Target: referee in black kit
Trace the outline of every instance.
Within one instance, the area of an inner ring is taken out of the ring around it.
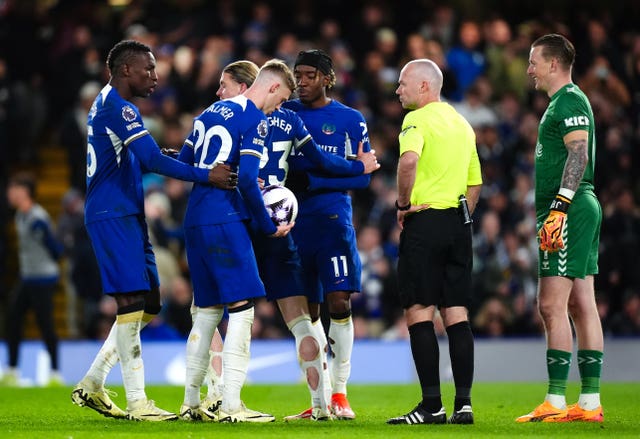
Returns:
[[[471,292],[472,246],[471,215],[479,197],[482,181],[474,131],[465,119],[450,105],[439,100],[443,81],[442,72],[432,60],[419,59],[408,62],[401,71],[396,92],[403,107],[411,111],[406,114],[399,137],[400,153],[397,174],[398,196],[396,203],[398,222],[402,228],[398,260],[399,292],[410,335],[410,345],[422,391],[422,401],[409,413],[387,420],[388,424],[444,424],[447,419],[440,392],[439,361],[439,349],[433,321],[437,305],[440,309],[449,340],[449,348],[456,393],[453,413],[447,422],[459,424],[470,424],[474,422],[470,396],[473,378],[474,354],[474,342],[468,318],[468,308]]]

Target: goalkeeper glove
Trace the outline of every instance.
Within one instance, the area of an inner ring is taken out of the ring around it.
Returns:
[[[540,251],[557,252],[564,247],[563,234],[566,227],[567,212],[571,203],[570,199],[562,195],[558,194],[555,198],[550,207],[550,213],[543,223],[538,233],[540,244]]]

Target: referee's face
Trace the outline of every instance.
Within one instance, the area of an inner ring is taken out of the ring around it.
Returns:
[[[408,109],[413,109],[417,108],[419,92],[422,82],[416,73],[416,69],[413,65],[409,64],[402,69],[398,82],[398,88],[396,89],[396,93],[403,108]]]

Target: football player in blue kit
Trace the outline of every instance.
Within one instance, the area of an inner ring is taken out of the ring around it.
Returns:
[[[271,113],[287,100],[295,87],[292,71],[281,60],[269,60],[260,70],[253,84],[244,93],[233,98],[215,102],[195,118],[192,131],[180,152],[179,160],[202,169],[210,169],[220,163],[225,163],[238,170],[238,191],[227,191],[196,183],[191,192],[184,221],[186,252],[194,289],[194,302],[195,308],[193,326],[187,341],[185,396],[179,415],[186,420],[217,420],[221,422],[270,422],[276,419],[271,415],[248,409],[239,397],[245,380],[250,356],[249,350],[254,313],[254,299],[265,296],[264,286],[260,278],[247,224],[248,219],[259,233],[274,238],[286,236],[294,224],[275,226],[267,212],[258,183],[258,170],[269,130],[266,114]],[[209,349],[214,332],[227,308],[229,319],[223,353],[224,384],[221,404],[215,413],[200,403],[200,389],[209,365]]]
[[[350,361],[354,337],[350,298],[351,293],[361,291],[361,264],[356,245],[356,235],[352,222],[352,210],[349,190],[367,187],[370,181],[370,174],[351,177],[339,177],[328,175],[311,163],[302,151],[296,151],[290,162],[292,177],[287,185],[294,191],[299,203],[299,212],[296,225],[292,232],[300,254],[305,275],[311,315],[316,335],[322,342],[322,352],[326,352],[327,340],[320,318],[320,302],[327,301],[331,321],[328,335],[331,342],[332,359],[329,372],[331,379],[325,379],[332,387],[325,390],[331,394],[331,410],[338,419],[354,419],[355,415],[346,397],[351,365]],[[287,102],[282,106],[297,112],[317,144],[324,150],[341,157],[348,157],[354,154],[353,146],[362,143],[365,152],[370,150],[367,124],[361,113],[328,97],[326,92],[335,84],[336,78],[331,57],[322,50],[307,50],[299,53],[295,62],[294,73],[297,83],[298,98]],[[292,415],[289,419],[309,418],[310,408],[297,415]]]
[[[158,81],[155,59],[149,47],[136,41],[126,40],[115,45],[108,54],[107,65],[111,76],[109,81],[96,98],[88,114],[87,175],[87,194],[85,208],[85,222],[100,268],[103,292],[114,297],[117,303],[116,321],[85,377],[76,385],[71,396],[75,404],[89,407],[106,416],[137,420],[160,421],[177,419],[176,414],[159,408],[146,396],[144,382],[144,368],[141,354],[140,329],[161,310],[158,275],[153,250],[149,240],[143,205],[142,172],[153,172],[204,185],[214,183],[223,188],[230,189],[235,185],[228,166],[214,170],[190,166],[165,156],[145,127],[138,108],[129,101],[135,97],[148,97],[154,90]],[[126,412],[113,403],[104,387],[105,377],[119,358],[127,402]]]
[[[329,404],[322,391],[322,358],[319,351],[319,344],[313,333],[303,282],[299,256],[290,234],[277,240],[253,231],[252,238],[260,275],[264,283],[268,300],[276,300],[285,321],[294,336],[298,357],[312,396],[313,418],[319,420],[330,419]],[[349,160],[322,152],[315,144],[299,117],[290,110],[277,109],[268,115],[269,132],[260,164],[259,178],[266,185],[275,184],[284,185],[288,171],[288,159],[294,150],[301,150],[323,170],[341,175],[354,176],[372,172],[379,168],[374,152],[365,153],[360,150],[356,160]],[[223,70],[217,95],[222,99],[232,98],[243,92],[253,83],[258,67],[250,61],[240,60],[227,65]],[[222,377],[221,368],[215,363],[222,345],[220,337],[216,330],[211,348],[213,357],[207,398],[202,403],[211,413],[219,403]]]
[[[333,418],[329,396],[324,390],[330,384],[324,382],[328,374],[317,373],[326,370],[326,357],[321,353],[322,339],[318,338],[311,320],[302,266],[294,240],[290,237],[272,242],[258,236],[253,241],[260,268],[260,274],[267,289],[267,297],[271,300],[276,300],[284,319],[295,338],[298,353],[312,396],[311,419],[317,420]],[[290,159],[300,153],[319,170],[330,175],[338,175],[355,177],[367,174],[379,168],[373,152],[363,153],[363,142],[359,142],[358,154],[353,154],[350,161],[340,155],[327,154],[318,148],[301,119],[295,112],[287,109],[281,109],[269,115],[270,135],[259,176],[267,185],[276,184],[285,185]],[[304,346],[305,338],[316,341],[310,351]]]

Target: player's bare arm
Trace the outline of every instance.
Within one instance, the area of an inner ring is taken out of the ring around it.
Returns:
[[[588,162],[587,131],[577,131],[566,135],[564,139],[568,154],[564,169],[560,187],[568,189],[575,192],[578,188],[581,181]]]

